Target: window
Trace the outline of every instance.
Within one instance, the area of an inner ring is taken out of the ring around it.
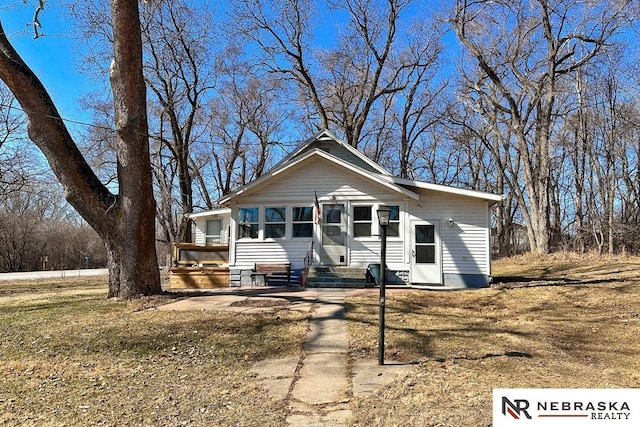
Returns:
[[[415,251],[416,263],[423,264],[435,264],[436,260],[435,229],[434,225],[419,224],[415,226]]]
[[[395,205],[391,206],[387,206],[390,210],[389,224],[387,228],[387,237],[399,237],[400,221],[400,213],[399,206]]]
[[[218,219],[214,220],[206,220],[206,231],[205,244],[209,245],[217,243],[221,243],[222,220]]]
[[[238,211],[238,238],[258,238],[259,224],[259,208],[255,207],[250,208],[240,208]]]
[[[286,207],[271,207],[269,208],[265,208],[265,238],[285,238],[286,222]]]
[[[353,211],[353,217],[354,237],[371,237],[372,221],[372,206],[354,206]]]
[[[293,207],[292,211],[293,237],[296,238],[313,237],[313,207]]]

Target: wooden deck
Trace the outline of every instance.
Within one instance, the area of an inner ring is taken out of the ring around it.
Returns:
[[[230,286],[230,273],[228,267],[175,267],[170,270],[170,285],[171,289],[201,289],[222,288]]]
[[[177,266],[170,269],[170,289],[201,289],[222,288],[230,286],[230,271],[228,265],[228,245],[202,246],[181,243],[174,246],[174,259]]]

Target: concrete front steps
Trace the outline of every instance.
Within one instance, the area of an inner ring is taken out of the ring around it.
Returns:
[[[330,266],[311,266],[309,270],[306,282],[306,287],[311,288],[363,288],[367,286],[365,274],[367,269],[360,267]],[[373,284],[368,285],[373,287]]]

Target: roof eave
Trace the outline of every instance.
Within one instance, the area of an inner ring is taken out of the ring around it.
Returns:
[[[438,191],[451,194],[487,200],[492,205],[503,201],[507,196],[482,191],[459,188],[408,179],[407,178],[391,177],[391,181],[399,185],[406,185],[420,188],[434,191]]]
[[[225,207],[221,208],[217,208],[199,212],[195,213],[188,213],[184,215],[190,219],[195,219],[203,217],[211,216],[216,215],[221,215],[230,214],[231,210],[228,208]]]

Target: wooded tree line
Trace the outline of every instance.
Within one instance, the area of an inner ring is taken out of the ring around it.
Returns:
[[[0,131],[0,272],[88,268],[104,267],[106,263],[106,253],[101,239],[69,206],[63,198],[62,190],[55,182],[55,178],[41,160],[41,155],[25,139],[25,117],[13,108],[19,107],[5,86],[0,88],[0,104],[11,107],[2,109],[2,127]]]
[[[557,249],[640,252],[640,178],[637,167],[640,156],[637,30],[638,1],[626,0],[579,2],[556,0],[421,2],[413,0],[346,0],[341,2],[304,0],[231,0],[227,6],[192,0],[140,2],[144,81],[147,89],[147,120],[158,229],[157,238],[166,242],[189,240],[191,229],[183,213],[212,207],[217,198],[261,175],[298,143],[321,128],[330,129],[399,176],[503,194],[507,197],[495,210],[496,250],[503,255],[528,249],[543,253]],[[116,112],[111,92],[96,91],[83,100],[96,119],[80,139],[83,153],[102,183],[122,189],[116,154],[119,142],[113,125]],[[81,59],[84,69],[98,79],[109,74],[116,35],[107,1],[73,2],[72,9],[78,35],[92,47]],[[7,152],[20,145],[12,143],[0,149],[4,156],[20,154]],[[15,134],[6,118],[7,139]]]
[[[51,188],[43,182],[31,182],[20,191],[1,197],[0,220],[0,272],[102,268],[107,264],[104,246],[99,236],[86,224],[79,222],[79,218],[71,212],[62,198],[51,193]]]

